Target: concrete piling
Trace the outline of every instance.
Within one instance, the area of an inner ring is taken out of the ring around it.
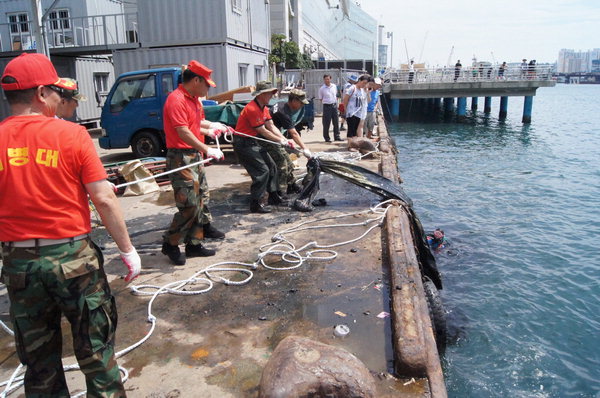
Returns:
[[[491,109],[492,97],[485,97],[484,106],[484,113],[489,114],[487,113],[491,113]]]
[[[471,110],[474,112],[476,112],[478,107],[478,97],[472,97],[471,102]]]
[[[523,123],[531,123],[532,110],[533,100],[533,96],[525,96],[524,99],[523,115],[522,120]]]
[[[500,104],[499,119],[503,120],[506,119],[507,115],[508,103],[508,97],[506,96],[502,96],[501,99]]]
[[[466,117],[466,107],[467,101],[466,97],[459,97],[457,100],[457,118],[459,122],[464,120]]]

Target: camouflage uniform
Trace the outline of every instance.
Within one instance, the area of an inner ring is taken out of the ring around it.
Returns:
[[[193,245],[201,244],[204,234],[203,225],[211,223],[212,217],[208,209],[209,193],[204,167],[200,165],[184,169],[178,172],[169,174],[174,193],[176,205],[179,211],[175,215],[170,227],[163,236],[164,241],[174,246],[182,242]],[[202,157],[196,149],[176,149],[170,148],[167,152],[167,171],[201,161]]]
[[[293,172],[294,166],[290,157],[283,147],[261,141],[258,144],[264,147],[275,163],[277,172],[277,190],[285,194],[287,190],[287,187],[295,182],[295,178]]]
[[[74,351],[81,369],[85,375],[88,397],[126,397],[114,352],[114,340],[117,323],[116,306],[103,267],[103,259],[100,251],[88,237],[70,243],[28,248],[16,248],[9,243],[3,244],[2,251],[3,262],[2,281],[6,284],[10,299],[10,316],[13,323],[17,352],[21,363],[27,366],[25,377],[25,390],[27,397],[70,397],[61,361],[62,350],[61,313],[65,315],[71,325]]]

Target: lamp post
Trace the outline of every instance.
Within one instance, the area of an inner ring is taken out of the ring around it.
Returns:
[[[391,39],[390,50],[390,68],[393,67],[393,32],[387,32],[387,38],[390,39]]]

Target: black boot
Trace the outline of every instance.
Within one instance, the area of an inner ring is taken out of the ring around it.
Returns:
[[[275,192],[270,192],[269,195],[268,200],[268,204],[273,205],[280,205],[284,206],[288,204],[287,198],[277,191]]]
[[[205,238],[216,239],[224,239],[226,235],[222,232],[218,230],[209,223],[210,224],[204,224],[203,226],[204,236]]]
[[[185,248],[185,253],[187,257],[204,257],[213,256],[217,253],[216,252],[215,250],[205,248],[202,244],[193,245],[191,244],[187,244]]]
[[[176,265],[184,265],[186,262],[186,258],[184,254],[180,252],[180,250],[178,246],[171,245],[167,242],[163,242],[162,248],[161,252],[169,257],[170,260]]]
[[[262,214],[271,213],[271,209],[269,207],[265,206],[258,201],[252,201],[250,205],[250,212]]]
[[[303,187],[297,183],[288,184],[288,185],[286,193],[289,194],[299,193],[302,191]]]

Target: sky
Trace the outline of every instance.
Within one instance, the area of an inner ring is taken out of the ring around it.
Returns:
[[[585,51],[600,47],[600,0],[491,0],[485,1],[463,0],[349,0],[359,3],[362,9],[384,26],[384,32],[393,32],[393,64],[406,63],[407,59],[414,59],[416,63],[425,63],[430,67],[454,64],[459,58],[464,66],[471,64],[474,55],[478,61],[500,62],[520,62],[523,58],[536,60],[538,64],[557,61],[559,50],[564,48]],[[384,34],[383,44],[391,45],[391,40]]]

